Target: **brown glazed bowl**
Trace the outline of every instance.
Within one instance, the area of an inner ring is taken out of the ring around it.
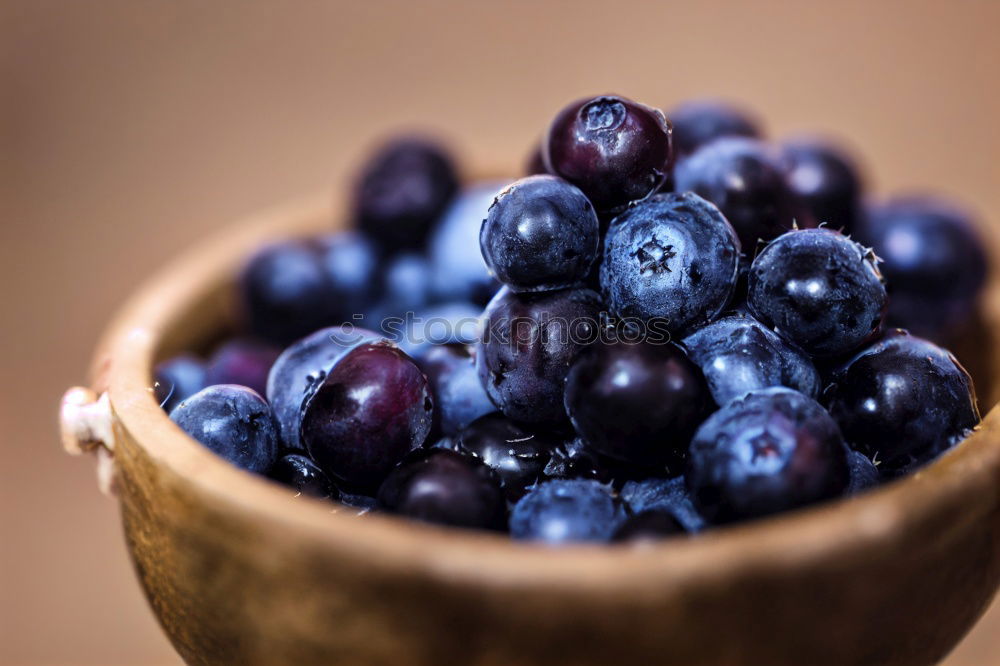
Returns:
[[[265,214],[203,243],[155,277],[118,314],[95,355],[91,389],[71,389],[63,402],[63,438],[69,449],[97,451],[102,481],[118,498],[127,545],[148,601],[179,653],[191,664],[384,664],[392,666],[470,664],[750,664],[930,664],[944,657],[983,612],[1000,581],[1000,413],[994,408],[968,440],[917,474],[858,497],[747,524],[645,546],[583,546],[552,548],[511,542],[500,536],[432,527],[378,515],[359,518],[322,501],[291,497],[287,490],[229,465],[180,431],[159,408],[151,392],[153,363],[180,350],[203,348],[231,326],[231,287],[240,262],[264,240],[333,227],[326,199]],[[983,411],[997,399],[984,385],[1000,374],[1000,364],[988,352],[998,347],[1000,296],[994,292],[984,306],[980,330],[957,350],[980,378]]]

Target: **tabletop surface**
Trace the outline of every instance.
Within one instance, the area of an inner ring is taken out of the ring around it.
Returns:
[[[573,97],[614,91],[660,107],[697,95],[738,99],[759,111],[773,136],[817,130],[846,138],[866,157],[873,194],[925,187],[962,197],[991,224],[1000,223],[1000,134],[994,130],[1000,111],[998,79],[1000,4],[986,1],[800,3],[684,3],[531,2],[487,3],[430,2],[325,3],[205,2],[136,3],[129,0],[87,2],[0,1],[0,83],[4,92],[0,129],[0,287],[3,291],[0,422],[6,434],[0,485],[0,664],[172,664],[178,661],[141,598],[122,543],[114,504],[98,495],[89,461],[67,458],[57,446],[55,408],[63,389],[84,380],[86,364],[102,325],[139,280],[206,233],[249,212],[300,194],[344,187],[367,145],[396,127],[429,128],[452,140],[466,165],[505,166],[517,172],[551,115]],[[1000,608],[995,608],[947,661],[950,666],[1000,664]]]

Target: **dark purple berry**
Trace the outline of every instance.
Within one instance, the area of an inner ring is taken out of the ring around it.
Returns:
[[[397,348],[387,343],[364,343],[342,355],[333,365],[324,380],[302,407],[301,439],[312,458],[331,476],[360,488],[375,488],[407,453],[423,444],[431,428],[432,402],[427,380],[410,358]]]
[[[489,468],[473,458],[443,449],[433,449],[416,453],[413,459],[405,461],[386,478],[379,489],[377,499],[379,508],[420,521],[460,527],[503,530],[506,522],[506,504],[497,477]]]
[[[591,203],[578,188],[555,176],[542,175],[524,178],[514,182],[498,194],[483,223],[480,235],[480,248],[488,267],[499,280],[516,292],[547,291],[569,287],[580,283],[587,277],[597,256],[599,245],[599,223]]]
[[[744,252],[751,256],[760,241],[768,241],[795,227],[808,227],[814,225],[807,212],[787,183],[784,166],[779,155],[762,142],[741,138],[722,138],[707,144],[677,164],[674,172],[675,192],[694,192],[717,206],[738,234]]]
[[[269,470],[268,477],[293,489],[299,494],[322,499],[338,499],[340,495],[339,491],[326,474],[308,457],[300,454],[291,453],[280,457]]]
[[[247,339],[234,339],[223,344],[214,352],[207,363],[205,384],[209,385],[216,384],[238,384],[252,389],[261,395],[265,395],[268,375],[272,366],[281,353],[280,349],[271,345]]]
[[[699,100],[682,103],[666,114],[673,128],[673,141],[676,154],[678,158],[686,157],[702,146],[718,138],[729,136],[752,138],[760,138],[762,134],[757,120],[744,110],[723,102],[708,100]]]
[[[643,199],[658,189],[666,179],[672,151],[670,126],[660,111],[618,96],[609,95],[576,101],[565,108],[553,120],[544,143],[545,161],[548,172],[559,176],[580,188],[599,211],[619,209],[631,202]]]
[[[416,247],[423,244],[432,225],[440,217],[458,189],[458,181],[452,161],[446,151],[436,142],[414,137],[406,137],[393,140],[381,147],[369,160],[363,169],[354,200],[354,215],[359,228],[369,234],[384,247],[391,250]]]
[[[694,432],[709,410],[711,398],[701,370],[677,347],[671,344],[618,343],[592,346],[577,359],[566,378],[565,408],[576,431],[597,453],[638,465],[655,465],[682,458]]]
[[[853,447],[878,461],[883,475],[891,476],[925,463],[964,438],[980,419],[974,387],[970,376],[951,354],[927,341],[896,330],[860,352],[833,376],[833,382],[824,395],[832,415]]]
[[[296,342],[284,350],[272,366],[268,378],[266,396],[273,410],[283,445],[291,449],[302,449],[300,434],[303,407],[323,382],[337,360],[357,345],[381,339],[376,333],[347,326],[322,329]]]
[[[509,500],[516,501],[534,484],[540,479],[553,451],[559,446],[559,440],[553,436],[530,431],[514,423],[499,413],[492,413],[478,419],[465,428],[457,437],[457,450],[478,459],[496,472]]]
[[[555,426],[565,424],[566,417],[563,405],[563,386],[570,366],[584,347],[594,342],[600,334],[601,306],[599,295],[587,289],[576,289],[528,294],[517,294],[504,287],[488,305],[484,314],[484,333],[475,353],[478,372],[483,385],[494,404],[509,418],[526,423]]]
[[[849,484],[844,494],[853,495],[875,487],[880,484],[880,474],[878,469],[871,459],[858,451],[850,450],[848,454]]]
[[[853,160],[844,150],[829,142],[813,139],[802,139],[782,144],[782,156],[785,164],[789,186],[810,213],[814,221],[850,235],[854,229],[861,212],[862,181]]]
[[[880,268],[886,278],[890,295],[888,316],[891,324],[909,329],[916,334],[940,340],[961,330],[975,312],[988,274],[988,259],[983,241],[969,215],[947,202],[930,198],[911,197],[897,199],[870,209],[857,228],[856,239],[871,246],[882,261]]]

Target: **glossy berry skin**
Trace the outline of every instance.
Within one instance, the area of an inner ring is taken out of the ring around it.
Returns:
[[[807,355],[787,342],[749,315],[736,314],[721,318],[699,329],[684,339],[682,344],[691,360],[701,368],[715,403],[720,406],[750,391],[777,386],[792,388],[814,399],[818,397],[821,387],[820,375]]]
[[[432,232],[428,248],[432,274],[431,285],[434,299],[441,301],[470,301],[482,307],[486,305],[500,287],[499,282],[491,275],[479,249],[479,238],[482,224],[497,194],[507,183],[486,181],[474,184],[462,190],[450,205]]]
[[[932,343],[900,331],[893,331],[881,340],[864,349],[834,374],[832,383],[824,393],[831,414],[840,425],[846,439],[861,452],[880,461],[880,471],[890,476],[926,462],[964,438],[980,419],[972,379],[952,355]]]
[[[848,353],[872,337],[880,327],[887,299],[886,291],[873,254],[865,248],[839,233],[828,229],[812,229],[786,233],[768,245],[754,260],[748,275],[748,307],[757,319],[814,357],[830,357]]]
[[[651,510],[633,515],[624,521],[615,532],[612,538],[613,542],[636,542],[653,541],[670,536],[685,533],[685,529],[669,511]]]
[[[159,404],[168,414],[182,401],[207,386],[205,363],[191,354],[182,354],[157,364],[154,370],[154,394]]]
[[[510,532],[513,539],[535,541],[556,545],[578,542],[607,542],[625,519],[626,513],[620,500],[611,493],[607,487],[594,480],[551,480],[540,484],[525,495],[513,508],[510,518]]]
[[[540,479],[553,451],[561,442],[553,436],[527,430],[496,412],[479,418],[463,430],[456,438],[457,450],[481,461],[495,472],[500,480],[507,498],[511,501],[515,501],[525,494],[526,490]]]
[[[851,235],[861,213],[861,198],[863,187],[858,170],[852,158],[842,149],[831,143],[815,139],[800,139],[784,143],[781,152],[790,188],[808,210],[815,221]]]
[[[575,101],[563,109],[552,122],[544,142],[544,157],[548,172],[564,179],[581,189],[598,211],[619,210],[631,202],[641,200],[657,190],[666,178],[672,154],[671,129],[662,112],[621,97],[609,95]]]
[[[706,527],[706,522],[696,508],[690,493],[687,488],[684,476],[677,476],[670,478],[658,478],[654,477],[628,481],[622,487],[620,495],[635,515],[652,511],[667,512],[675,518],[683,527],[685,531],[693,533],[700,531]]]
[[[458,189],[458,180],[453,163],[443,147],[432,141],[415,137],[403,137],[391,141],[384,145],[372,156],[364,167],[356,190],[353,208],[357,226],[385,248],[391,250],[419,247],[424,243],[431,227],[444,211]]]
[[[646,343],[619,343],[591,346],[576,360],[567,377],[564,401],[567,413],[576,432],[598,453],[637,465],[653,465],[682,458],[693,433],[708,412],[711,398],[702,372],[677,345],[657,345]]]
[[[570,439],[553,449],[552,454],[543,471],[545,477],[559,479],[593,479],[605,484],[612,483],[618,470],[618,463],[599,455],[580,437]]]
[[[331,327],[319,330],[287,347],[272,366],[268,376],[266,395],[272,407],[283,445],[290,449],[302,449],[300,434],[303,406],[323,382],[338,359],[358,345],[382,339],[371,331],[349,327]]]
[[[323,499],[338,499],[340,495],[339,491],[326,474],[308,457],[300,454],[290,453],[279,458],[267,473],[270,478],[295,490],[297,494]]]
[[[680,332],[709,321],[724,309],[736,284],[741,246],[732,228],[715,206],[694,194],[657,194],[632,207],[613,221],[607,233],[600,273],[601,291],[610,309],[621,318],[662,319],[671,331]]]
[[[726,103],[712,100],[699,100],[684,103],[669,111],[667,115],[673,128],[673,139],[676,156],[680,158],[690,155],[702,146],[720,137],[733,136],[751,138],[760,138],[762,134],[757,120],[744,110]]]
[[[761,142],[743,138],[722,138],[705,145],[678,163],[674,171],[675,192],[695,192],[717,206],[737,232],[745,252],[752,256],[759,240],[768,241],[791,229],[796,225],[801,228],[813,225],[807,212],[798,201],[787,183],[784,167],[778,154]]]
[[[566,424],[566,416],[563,406],[563,388],[569,368],[581,351],[599,335],[601,305],[599,295],[587,289],[576,289],[530,294],[517,294],[504,287],[494,298],[484,311],[484,333],[476,348],[476,363],[480,379],[493,403],[509,418],[523,423],[556,426]]]
[[[389,512],[426,522],[459,527],[503,530],[506,522],[506,503],[497,477],[489,468],[473,458],[445,449],[430,449],[419,452],[392,471],[382,484],[377,495],[378,507]]]
[[[170,418],[190,436],[227,461],[243,469],[258,473],[264,473],[272,466],[277,457],[278,447],[277,431],[270,408],[267,403],[259,394],[245,387],[234,385],[217,385],[207,387],[181,402],[170,414]]]
[[[376,489],[392,468],[410,451],[423,445],[430,431],[433,404],[427,380],[410,358],[393,345],[382,342],[360,344],[346,353],[335,362],[320,385],[302,407],[301,439],[310,455],[329,476],[360,489]]]
[[[523,178],[511,184],[498,194],[483,223],[480,235],[480,248],[487,265],[500,281],[516,292],[549,291],[572,286],[585,280],[597,256],[599,245],[599,226],[597,216],[590,202],[578,188],[555,176],[541,175]]]
[[[435,432],[448,436],[456,435],[477,419],[496,410],[481,383],[472,357],[466,345],[452,343],[440,345],[425,345],[415,352],[414,359],[427,378],[435,405],[434,416]]]
[[[262,395],[266,394],[267,379],[270,369],[281,353],[280,349],[274,346],[248,339],[233,339],[218,347],[208,361],[205,373],[206,377],[205,381],[206,385],[221,384],[236,384],[248,387]]]
[[[870,209],[857,228],[856,239],[872,247],[883,262],[880,267],[887,280],[890,293],[889,318],[891,323],[927,337],[942,339],[960,329],[974,314],[988,274],[988,261],[983,242],[969,215],[946,201],[925,197],[910,197],[897,199]]]
[[[698,509],[709,522],[722,523],[763,516],[803,506],[842,494],[848,485],[847,449],[837,424],[819,404],[804,395],[786,388],[772,388],[750,393],[729,403],[713,415],[700,427],[691,444],[686,480]]]
[[[871,459],[858,451],[850,450],[848,456],[849,484],[844,494],[851,495],[856,494],[875,487],[880,484],[880,474],[878,469]]]
[[[324,326],[335,324],[336,308],[332,299],[334,295],[325,266],[314,246],[304,241],[295,240],[273,244],[262,249],[249,260],[239,280],[241,307],[247,329],[252,334],[274,344],[285,345]]]

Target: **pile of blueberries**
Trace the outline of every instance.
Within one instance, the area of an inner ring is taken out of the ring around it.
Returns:
[[[912,197],[874,204],[863,202],[863,180],[849,155],[824,140],[765,143],[755,117],[725,103],[688,103],[667,114],[616,95],[577,100],[555,116],[524,177],[511,183],[479,183],[462,188],[451,156],[434,140],[409,136],[386,143],[363,167],[354,193],[352,230],[270,244],[249,259],[238,281],[242,331],[204,360],[185,354],[157,366],[155,392],[175,424],[229,462],[356,513],[379,511],[444,525],[509,532],[513,538],[551,543],[646,540],[751,519],[862,491],[922,466],[967,436],[980,419],[971,377],[939,343],[956,338],[975,316],[988,268],[984,249],[967,214],[937,199]]]

